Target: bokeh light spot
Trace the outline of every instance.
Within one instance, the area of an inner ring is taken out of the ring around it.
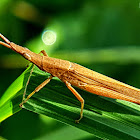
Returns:
[[[53,45],[56,41],[56,33],[54,31],[48,30],[44,32],[43,31],[42,38],[43,42],[47,45]]]

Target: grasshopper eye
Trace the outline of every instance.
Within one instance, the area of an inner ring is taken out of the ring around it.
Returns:
[[[23,53],[23,57],[30,61],[31,60],[31,56],[28,54],[27,53]]]

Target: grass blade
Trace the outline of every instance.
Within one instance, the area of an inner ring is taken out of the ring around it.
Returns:
[[[43,114],[53,118],[64,123],[71,125],[86,131],[95,135],[100,138],[105,139],[119,139],[117,140],[123,139],[123,140],[127,139],[131,140],[132,139],[139,139],[140,135],[140,109],[138,105],[124,101],[111,99],[95,95],[79,89],[75,88],[81,95],[85,100],[84,117],[78,125],[73,121],[79,118],[80,108],[80,103],[61,81],[57,78],[54,77],[49,84],[48,84],[31,98],[24,106],[25,109],[32,111],[39,114]],[[22,96],[26,82],[30,72],[31,67],[29,67],[8,89],[1,98],[0,103],[0,122],[20,110],[19,105],[22,99]],[[46,72],[41,71],[36,67],[33,73],[29,84],[27,90],[27,94],[29,94],[41,83],[46,79],[47,79],[50,74],[44,73]]]

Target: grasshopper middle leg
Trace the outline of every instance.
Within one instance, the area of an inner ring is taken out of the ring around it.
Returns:
[[[27,102],[30,97],[40,90],[47,84],[49,83],[53,76],[52,75],[42,83],[37,87],[36,87],[34,91],[27,96],[27,98],[20,103],[20,107],[22,107],[23,104]]]

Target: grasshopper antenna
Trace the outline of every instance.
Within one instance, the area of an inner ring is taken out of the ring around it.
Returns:
[[[5,37],[0,33],[0,38],[1,38],[6,42],[0,41],[0,44],[6,47],[11,49],[12,48],[10,44],[11,42]]]

